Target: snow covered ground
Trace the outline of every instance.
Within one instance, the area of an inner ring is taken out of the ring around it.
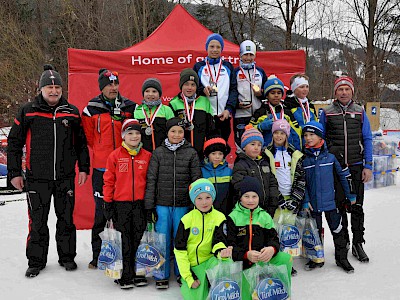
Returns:
[[[28,221],[26,205],[25,201],[14,201],[0,207],[0,264],[3,268],[0,272],[0,299],[103,299],[107,297],[118,299],[162,299],[181,299],[179,288],[175,281],[171,280],[169,289],[164,291],[155,290],[153,280],[148,287],[138,288],[131,290],[121,290],[108,278],[100,271],[87,269],[87,264],[91,258],[90,231],[78,231],[77,258],[78,270],[71,272],[67,272],[58,265],[54,236],[55,232],[55,218],[54,211],[50,212],[49,223],[51,237],[47,268],[42,271],[38,277],[30,279],[23,277],[27,266],[27,261],[25,255],[25,244],[28,228]],[[326,229],[325,240],[326,264],[322,269],[308,272],[303,269],[305,259],[296,259],[294,264],[299,273],[292,281],[292,299],[322,299],[326,300],[335,299],[400,299],[399,293],[400,269],[400,242],[397,231],[400,226],[400,181],[397,177],[397,186],[388,187],[366,191],[365,207],[366,215],[366,242],[365,249],[370,258],[370,263],[366,264],[359,263],[350,253],[349,259],[355,269],[355,274],[347,274],[335,265],[332,237]],[[19,199],[21,195],[1,196],[0,200]]]

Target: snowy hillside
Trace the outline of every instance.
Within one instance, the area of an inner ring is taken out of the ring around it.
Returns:
[[[171,280],[169,290],[163,291],[156,290],[152,280],[148,287],[138,288],[131,290],[120,290],[110,279],[105,277],[100,271],[86,269],[91,257],[90,231],[78,231],[77,258],[78,270],[73,272],[67,272],[57,264],[57,256],[54,238],[55,230],[55,219],[54,212],[50,211],[50,233],[51,237],[48,262],[46,269],[42,271],[38,277],[30,279],[23,277],[27,266],[27,261],[25,255],[25,243],[28,227],[28,221],[26,203],[22,201],[8,203],[0,208],[0,218],[1,222],[0,231],[1,240],[0,255],[0,263],[2,267],[0,274],[0,299],[104,299],[108,297],[115,299],[144,299],[148,300],[157,299],[180,299],[179,289],[175,281]],[[326,265],[321,269],[309,272],[303,270],[304,259],[295,259],[295,267],[299,273],[292,281],[292,299],[319,299],[330,300],[345,299],[360,299],[364,300],[375,299],[399,299],[399,291],[400,243],[396,233],[400,225],[399,178],[396,186],[370,190],[366,191],[365,207],[366,213],[366,243],[365,248],[370,258],[370,264],[363,264],[357,261],[353,256],[349,255],[349,259],[355,269],[355,274],[347,274],[337,267],[334,262],[333,242],[330,233],[326,230],[325,239]],[[1,196],[1,200],[14,199],[21,196]]]

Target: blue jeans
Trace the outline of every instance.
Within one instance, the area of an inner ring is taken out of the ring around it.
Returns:
[[[170,275],[170,262],[171,246],[176,236],[177,231],[181,218],[189,211],[189,207],[181,207],[163,206],[157,205],[156,208],[158,219],[155,225],[156,232],[163,233],[166,235],[166,248],[165,265],[165,269],[164,278],[155,278],[156,280],[169,279]],[[175,274],[177,277],[180,273],[175,259],[174,260],[174,268]],[[170,234],[173,233],[173,236]]]

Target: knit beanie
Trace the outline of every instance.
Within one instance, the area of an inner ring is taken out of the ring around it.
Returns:
[[[245,146],[254,141],[260,141],[262,145],[264,142],[263,135],[256,129],[251,125],[249,125],[251,124],[247,125],[241,139],[241,148],[243,149],[246,147]]]
[[[43,65],[44,71],[41,75],[39,82],[39,89],[40,89],[45,86],[50,85],[57,85],[62,86],[62,80],[60,74],[56,71],[55,70],[53,66],[49,64]]]
[[[337,78],[334,83],[334,93],[336,94],[337,89],[341,86],[344,85],[348,85],[351,89],[354,95],[354,83],[352,78],[348,76],[342,76]]]
[[[290,126],[288,122],[284,119],[279,119],[275,121],[274,120],[272,127],[272,134],[276,131],[278,130],[283,131],[286,135],[288,138],[290,135]]]
[[[119,84],[118,72],[114,71],[110,71],[107,69],[103,68],[99,70],[99,75],[98,79],[99,87],[100,91],[101,91],[108,85],[112,83]]]
[[[284,85],[282,81],[274,75],[270,75],[264,85],[264,95],[266,98],[268,94],[271,90],[276,89],[282,90],[281,91],[283,96],[284,92]]]
[[[204,144],[204,156],[207,157],[213,152],[217,151],[221,151],[223,153],[224,157],[228,154],[229,154],[231,149],[230,147],[223,138],[219,136],[215,136],[208,139]]]
[[[174,117],[168,120],[167,119],[166,126],[167,132],[174,126],[179,126],[185,129],[186,123],[185,125],[185,120],[180,118],[181,117]]]
[[[210,34],[207,38],[205,47],[207,51],[208,49],[209,43],[213,40],[215,40],[219,42],[221,46],[221,50],[223,50],[224,46],[224,41],[221,35],[216,33],[214,33]]]
[[[254,55],[256,55],[256,45],[250,40],[244,40],[240,45],[240,57],[245,54],[250,53]]]
[[[156,89],[159,93],[159,94],[161,98],[162,92],[161,82],[156,78],[148,78],[143,82],[142,89],[142,94],[144,97],[144,93],[146,89],[151,87]]]
[[[182,85],[188,81],[194,81],[197,88],[199,85],[199,78],[197,74],[194,70],[190,68],[185,68],[180,74],[179,88],[182,90]]]
[[[257,178],[248,176],[245,176],[238,184],[238,190],[240,194],[239,195],[240,197],[246,193],[249,192],[256,192],[259,197],[260,202],[261,202],[264,194],[263,189],[260,182]]]
[[[213,203],[214,202],[216,195],[216,191],[213,184],[207,179],[203,178],[202,178],[193,182],[189,187],[189,195],[191,200],[194,205],[195,201],[199,194],[203,193],[204,192],[210,194],[212,198]]]
[[[306,123],[302,130],[303,136],[305,132],[310,132],[315,134],[322,138],[324,138],[324,130],[322,124],[316,121],[311,121],[307,123]]]
[[[122,139],[124,139],[125,135],[131,130],[136,130],[140,132],[141,132],[141,126],[137,119],[126,119],[123,123],[122,125],[121,132]]]

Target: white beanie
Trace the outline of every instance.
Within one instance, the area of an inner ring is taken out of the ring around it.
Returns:
[[[256,46],[253,42],[249,40],[244,40],[240,45],[240,56],[244,55],[245,54],[250,53],[254,55],[256,55]]]

